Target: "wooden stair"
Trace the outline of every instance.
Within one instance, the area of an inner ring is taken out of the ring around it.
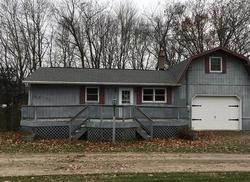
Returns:
[[[81,127],[75,130],[71,133],[71,139],[78,139],[87,132],[87,129],[85,125],[83,126],[82,124]]]
[[[143,139],[147,140],[151,139],[151,137],[145,130],[140,127],[139,128],[138,127],[136,131]]]

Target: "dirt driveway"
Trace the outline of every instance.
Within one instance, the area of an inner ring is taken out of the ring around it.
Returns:
[[[250,155],[232,154],[177,154],[155,153],[89,153],[85,154],[0,154],[0,176],[38,175],[67,174],[113,173],[129,172],[157,172],[198,171],[250,171]]]

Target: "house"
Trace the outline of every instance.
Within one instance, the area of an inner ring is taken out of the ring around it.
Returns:
[[[64,68],[41,68],[23,81],[29,86],[29,98],[28,105],[22,108],[21,127],[31,129],[40,137],[62,138],[67,137],[84,138],[96,140],[109,139],[114,135],[120,139],[133,139],[139,136],[145,139],[155,137],[167,137],[176,135],[179,129],[188,126],[195,130],[250,130],[250,64],[247,58],[224,48],[219,47],[194,56],[164,71],[163,56],[159,56],[159,70],[154,71],[136,70],[94,69]]]

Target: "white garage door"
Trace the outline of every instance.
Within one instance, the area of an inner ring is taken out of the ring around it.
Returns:
[[[240,119],[240,100],[236,97],[218,97],[198,96],[200,97],[195,97],[192,102],[192,128],[195,130],[240,130],[241,125],[240,124],[241,120]]]

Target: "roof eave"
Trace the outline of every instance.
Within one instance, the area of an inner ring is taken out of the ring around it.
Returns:
[[[23,83],[32,84],[53,84],[74,85],[122,85],[145,86],[181,86],[181,84],[175,83],[138,83],[122,82],[75,82],[57,81],[34,81],[24,80]]]

